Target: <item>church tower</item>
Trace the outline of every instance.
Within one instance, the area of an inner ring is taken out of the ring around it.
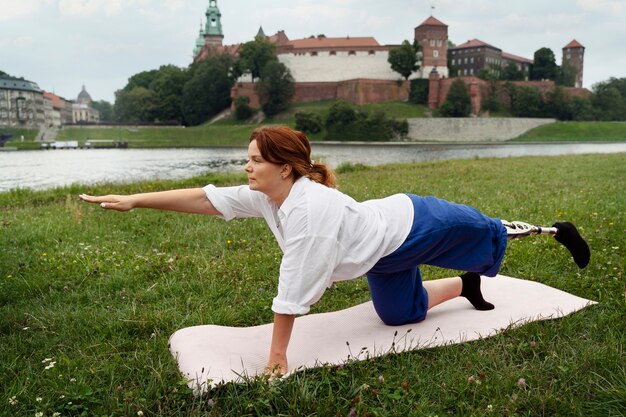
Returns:
[[[204,37],[205,45],[209,47],[217,47],[222,46],[222,42],[224,37],[221,24],[221,14],[217,5],[217,0],[209,0],[209,5],[206,11],[206,23],[204,31]]]
[[[562,49],[563,56],[562,57],[562,62],[564,65],[566,61],[575,68],[576,72],[575,78],[575,82],[574,86],[578,88],[582,88],[583,84],[583,78],[584,56],[585,47],[574,39]]]
[[[204,33],[202,26],[202,23],[200,23],[199,35],[198,36],[193,50],[193,54],[192,57],[195,58],[200,52],[205,44]]]
[[[428,74],[435,68],[439,75],[445,77],[448,75],[447,60],[448,26],[443,23],[431,15],[431,16],[414,29],[414,39],[420,45],[422,78],[428,78]]]

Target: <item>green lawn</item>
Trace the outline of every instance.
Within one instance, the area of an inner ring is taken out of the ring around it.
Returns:
[[[538,141],[545,142],[568,141],[583,141],[587,142],[600,141],[626,141],[626,122],[558,122],[538,127],[515,139],[515,141]]]
[[[77,416],[153,416],[334,415],[385,416],[625,416],[626,406],[626,321],[624,252],[626,247],[626,154],[447,161],[377,167],[344,166],[338,176],[341,190],[361,200],[403,191],[438,196],[477,207],[488,215],[545,224],[560,220],[575,221],[592,248],[591,264],[580,272],[565,250],[550,237],[537,237],[511,242],[501,273],[547,284],[599,303],[562,319],[532,323],[484,340],[383,357],[340,367],[304,371],[274,385],[258,381],[225,385],[197,399],[188,391],[167,348],[168,337],[179,328],[202,324],[250,326],[272,321],[271,301],[275,294],[280,252],[265,224],[258,220],[223,221],[217,218],[144,210],[123,213],[107,212],[78,201],[78,193],[122,193],[243,182],[243,175],[211,175],[182,181],[156,181],[125,185],[76,186],[38,192],[17,190],[0,195],[0,416],[68,415]],[[362,279],[341,283],[328,290],[312,312],[339,310],[369,299],[367,282]],[[451,271],[430,267],[423,270],[426,279],[453,275]]]

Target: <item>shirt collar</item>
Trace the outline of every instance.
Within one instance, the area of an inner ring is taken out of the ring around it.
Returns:
[[[280,207],[279,211],[286,215],[292,210],[296,207],[298,199],[305,191],[306,187],[313,181],[308,178],[303,176],[296,180],[292,186],[288,196]]]

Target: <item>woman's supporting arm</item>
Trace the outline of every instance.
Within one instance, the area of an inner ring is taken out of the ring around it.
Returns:
[[[274,321],[272,339],[266,372],[272,377],[286,374],[288,370],[287,354],[287,350],[295,319],[295,315],[274,313]]]
[[[99,203],[102,208],[120,211],[127,211],[136,208],[149,208],[181,212],[198,214],[219,215],[220,213],[206,196],[205,192],[200,188],[193,188],[189,189],[181,189],[159,192],[144,193],[129,195],[118,195],[92,196],[81,194],[80,198],[84,201],[92,203]]]

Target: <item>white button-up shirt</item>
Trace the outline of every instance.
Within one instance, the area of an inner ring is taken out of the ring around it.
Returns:
[[[207,197],[226,221],[235,218],[263,217],[273,233],[283,253],[281,264],[277,296],[273,299],[272,310],[277,313],[288,314],[305,314],[309,312],[310,306],[319,300],[325,291],[333,282],[357,278],[372,268],[379,259],[393,252],[404,242],[412,226],[414,213],[412,202],[406,194],[398,194],[379,200],[371,200],[360,203],[337,190],[315,182],[303,176],[294,183],[287,198],[279,208],[263,193],[251,190],[247,185],[219,188],[209,184],[204,188]]]

